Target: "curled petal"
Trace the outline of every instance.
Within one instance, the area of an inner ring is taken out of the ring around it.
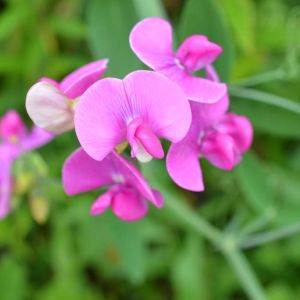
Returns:
[[[222,48],[218,45],[214,43],[209,41],[207,37],[202,35],[192,35],[185,40],[180,46],[176,54],[176,56],[184,67],[191,73],[211,64],[220,54],[222,52]]]
[[[207,134],[203,139],[201,146],[200,152],[203,157],[216,167],[225,170],[230,170],[241,160],[240,153],[233,138],[229,135],[213,131],[213,132]]]
[[[37,126],[42,128],[53,133],[58,134],[73,129],[74,126],[73,117],[74,112],[73,111],[71,100],[65,97],[61,91],[54,86],[47,82],[43,81],[37,83],[31,87],[27,94],[26,101],[26,108],[28,113],[30,117]]]
[[[88,64],[74,71],[64,78],[60,84],[60,88],[66,96],[73,99],[78,97],[82,95],[85,90],[99,79],[107,69],[108,59],[103,59]]]
[[[185,189],[193,191],[203,191],[204,187],[201,168],[198,157],[199,156],[198,152],[197,145],[191,141],[185,139],[177,144],[172,144],[167,155],[167,161],[166,159],[168,173],[176,184]]]
[[[151,68],[155,70],[159,70],[169,65],[174,63],[175,58],[172,49],[172,29],[170,23],[162,19],[154,17],[152,17],[143,20],[136,24],[132,30],[130,34],[130,45],[133,51],[138,57],[142,61]]]
[[[246,117],[237,115],[232,113],[227,113],[229,114],[224,115],[218,126],[218,130],[225,133],[229,134],[234,140],[240,152],[245,152],[250,148],[253,138],[253,128],[251,123]]]
[[[118,192],[115,195],[112,201],[112,209],[115,215],[121,219],[128,222],[133,221],[140,219],[146,215],[148,210],[148,206],[145,200],[135,191],[127,188],[123,188]]]

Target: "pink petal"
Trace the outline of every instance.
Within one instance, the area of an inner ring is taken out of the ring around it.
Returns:
[[[1,145],[0,148],[0,202],[0,219],[6,217],[10,210],[11,206],[10,207],[11,195],[11,184],[12,186],[10,171],[12,160],[10,156],[10,153],[8,148]]]
[[[227,94],[222,98],[222,99],[215,103],[211,104],[205,104],[193,102],[191,102],[192,116],[192,124],[196,124],[203,129],[207,129],[211,126],[213,126],[219,122],[229,108],[229,98]]]
[[[162,194],[158,191],[154,189],[152,189],[152,191],[155,197],[156,201],[155,206],[158,208],[162,208],[164,204],[164,200]]]
[[[55,87],[58,89],[60,89],[60,84],[58,82],[51,78],[45,77],[43,77],[39,79],[38,82],[46,82]]]
[[[36,126],[33,126],[30,133],[27,134],[20,142],[20,148],[22,152],[29,151],[40,147],[46,144],[51,141],[54,137],[54,135]]]
[[[222,119],[217,127],[219,131],[229,134],[234,140],[240,152],[246,152],[250,147],[252,143],[253,137],[253,129],[252,125],[248,119],[246,117],[237,115],[232,113],[227,113]]]
[[[128,141],[132,148],[131,154],[133,158],[134,157],[138,156],[141,147],[152,157],[159,158],[163,158],[164,152],[161,144],[159,140],[156,136],[142,120],[141,118],[136,118],[130,122],[127,128],[127,137]]]
[[[206,72],[207,79],[208,79],[215,82],[220,82],[220,79],[218,74],[215,69],[212,65],[207,65],[205,70]]]
[[[91,208],[91,215],[93,215],[93,216],[101,214],[107,210],[110,206],[112,202],[112,198],[114,193],[110,191],[108,191],[99,197],[97,199],[93,204]]]
[[[120,143],[126,140],[126,119],[130,113],[130,108],[127,99],[122,80],[109,78],[98,81],[94,84],[82,95],[79,103],[77,104],[75,112],[75,128],[77,136],[84,150],[93,158],[97,160],[102,160]]]
[[[64,78],[60,84],[61,89],[66,96],[74,99],[75,98],[83,94],[87,88],[100,79],[100,78],[107,69],[108,59],[103,59],[88,64],[74,71]]]
[[[176,144],[172,144],[167,155],[167,159],[166,161],[168,173],[176,184],[185,189],[193,191],[203,191],[204,189],[202,174],[198,157],[198,151],[196,143],[193,142],[187,138],[182,141]]]
[[[216,44],[209,41],[207,37],[202,35],[192,35],[185,40],[180,46],[176,54],[176,56],[179,60],[181,64],[185,66],[186,70],[191,73],[211,64],[220,54],[222,52],[222,48]]]
[[[201,149],[200,151],[202,156],[206,159],[212,164],[218,168],[225,170],[231,170],[240,160],[240,154],[234,140],[231,136],[226,134],[221,133],[215,132],[208,133],[203,139],[201,145]]]
[[[63,185],[65,190],[68,195],[76,195],[76,194],[96,189],[113,183],[112,175],[112,171],[113,165],[111,159],[109,158],[100,162],[94,160],[89,156],[88,156],[81,148],[77,150],[68,158],[64,164],[62,174]]]
[[[125,221],[135,221],[142,218],[147,214],[148,208],[146,201],[135,191],[131,189],[124,188],[118,192],[114,197],[112,201],[112,209],[116,216]]]
[[[1,138],[9,142],[11,138],[21,139],[26,133],[26,128],[20,116],[16,111],[12,110],[9,110],[0,120],[0,138]]]
[[[180,141],[186,134],[190,126],[191,120],[191,112],[189,104],[181,90],[177,85],[159,73],[148,71],[137,71],[125,76],[124,83],[129,102],[128,104],[131,108],[132,112],[132,117],[140,117],[154,134],[174,142]]]
[[[107,155],[120,143],[126,140],[127,126],[133,119],[140,117],[154,134],[174,142],[181,140],[186,134],[189,128],[191,121],[191,113],[189,104],[180,88],[175,84],[162,75],[151,71],[136,71],[128,75],[123,81],[111,78],[101,80],[93,85],[81,96],[81,100],[77,106],[75,112],[75,127],[78,138],[85,151],[96,160],[101,160]]]
[[[142,20],[136,24],[132,30],[129,37],[130,43],[131,48],[141,61],[142,61],[148,66],[155,70],[159,70],[169,65],[174,63],[175,58],[172,49],[172,28],[169,22],[159,18],[153,17]]]
[[[171,79],[176,81],[180,86],[183,90],[189,100],[202,103],[214,103],[218,101],[224,97],[227,93],[227,88],[226,84],[221,83],[217,83],[203,78],[187,75],[179,79],[173,78],[172,74],[165,70],[164,73]]]

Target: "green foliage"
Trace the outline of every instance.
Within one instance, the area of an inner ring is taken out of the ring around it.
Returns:
[[[240,285],[243,276],[236,276],[240,265],[247,269],[246,259],[238,255],[224,260],[224,254],[234,252],[236,247],[256,247],[247,252],[247,257],[262,285],[268,300],[297,300],[300,296],[298,273],[300,265],[299,247],[300,175],[299,44],[299,8],[297,1],[271,0],[187,0],[183,1],[137,0],[7,0],[0,2],[0,99],[0,116],[10,107],[19,110],[30,125],[24,106],[26,91],[39,77],[48,76],[59,80],[75,68],[94,59],[108,57],[110,61],[107,76],[121,77],[137,68],[143,68],[142,64],[129,48],[128,35],[134,23],[148,16],[170,17],[180,42],[190,34],[207,34],[210,39],[221,44],[224,50],[216,66],[223,80],[230,83],[231,111],[248,116],[255,127],[255,140],[251,152],[245,156],[235,171],[227,173],[216,169],[201,160],[206,188],[205,193],[192,193],[180,190],[171,181],[162,162],[154,161],[142,166],[143,172],[154,188],[161,190],[166,200],[165,208],[159,210],[151,207],[148,217],[137,223],[122,223],[110,212],[96,218],[89,215],[90,205],[102,191],[69,198],[63,192],[60,181],[62,164],[69,154],[78,147],[74,132],[60,136],[37,152],[24,156],[14,164],[14,212],[0,223],[0,300],[105,299],[192,299],[246,299],[247,283],[253,284],[252,272],[246,274],[246,284]],[[214,242],[220,238],[220,233],[223,240],[220,244],[206,242],[205,237]]]

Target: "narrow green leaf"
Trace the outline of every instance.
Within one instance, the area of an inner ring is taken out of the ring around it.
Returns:
[[[245,115],[250,118],[257,130],[268,133],[285,137],[295,138],[300,137],[300,105],[296,102],[264,92],[249,89],[234,87],[230,87],[230,94],[236,98],[245,98],[243,99],[233,99],[231,105],[231,109],[236,112]]]
[[[146,17],[154,16],[164,18],[166,18],[166,13],[164,9],[164,7],[161,0],[142,0],[144,1],[137,0],[133,0],[134,5],[137,12],[139,19],[148,18]]]
[[[207,35],[209,39],[219,44],[225,49],[215,64],[216,67],[223,81],[228,81],[232,69],[234,54],[233,46],[227,29],[223,19],[220,13],[212,0],[187,0],[180,20],[179,29],[179,35],[180,41],[193,34],[202,34]]]
[[[261,162],[259,160],[253,153],[249,152],[249,153],[245,155],[243,160],[241,164],[237,167],[236,172],[239,185],[245,197],[245,199],[253,209],[260,213],[266,213],[274,204],[276,197],[274,191],[270,185],[270,182],[268,182],[268,173]]]
[[[93,55],[95,59],[104,58],[109,58],[110,61],[107,75],[122,77],[129,72],[139,68],[141,64],[129,47],[129,34],[133,26],[139,20],[132,1],[114,0],[91,0],[87,9],[88,35],[88,42]]]

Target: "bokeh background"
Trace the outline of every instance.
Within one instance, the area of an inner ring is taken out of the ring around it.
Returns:
[[[300,151],[300,60],[300,4],[298,0],[60,0],[0,0],[0,116],[9,108],[18,109],[30,127],[31,123],[25,111],[24,102],[27,90],[39,77],[46,76],[59,80],[72,70],[92,60],[108,57],[110,62],[106,76],[120,77],[135,69],[145,68],[129,49],[128,38],[129,31],[137,21],[148,16],[161,16],[171,19],[178,43],[191,33],[203,33],[226,49],[216,65],[223,80],[229,84],[231,95],[231,110],[249,117],[255,127],[255,140],[251,152],[245,156],[243,161],[233,172],[222,172],[203,161],[206,189],[204,193],[189,193],[175,187],[163,170],[163,165],[152,161],[145,169],[145,173],[154,186],[159,187],[166,196],[166,201],[177,200],[185,204],[189,211],[207,220],[223,231],[225,235],[241,236],[241,246],[269,300],[300,300]],[[89,208],[98,193],[69,198],[64,193],[60,184],[60,173],[63,162],[78,145],[74,132],[60,136],[40,150],[22,157],[14,165],[15,185],[13,203],[15,209],[10,216],[0,222],[0,300],[45,299],[86,299],[154,299],[201,300],[248,299],[235,273],[219,251],[166,208],[161,210],[151,209],[147,218],[135,223],[123,223],[109,213],[97,218],[89,216]],[[242,238],[248,233],[250,238]]]

